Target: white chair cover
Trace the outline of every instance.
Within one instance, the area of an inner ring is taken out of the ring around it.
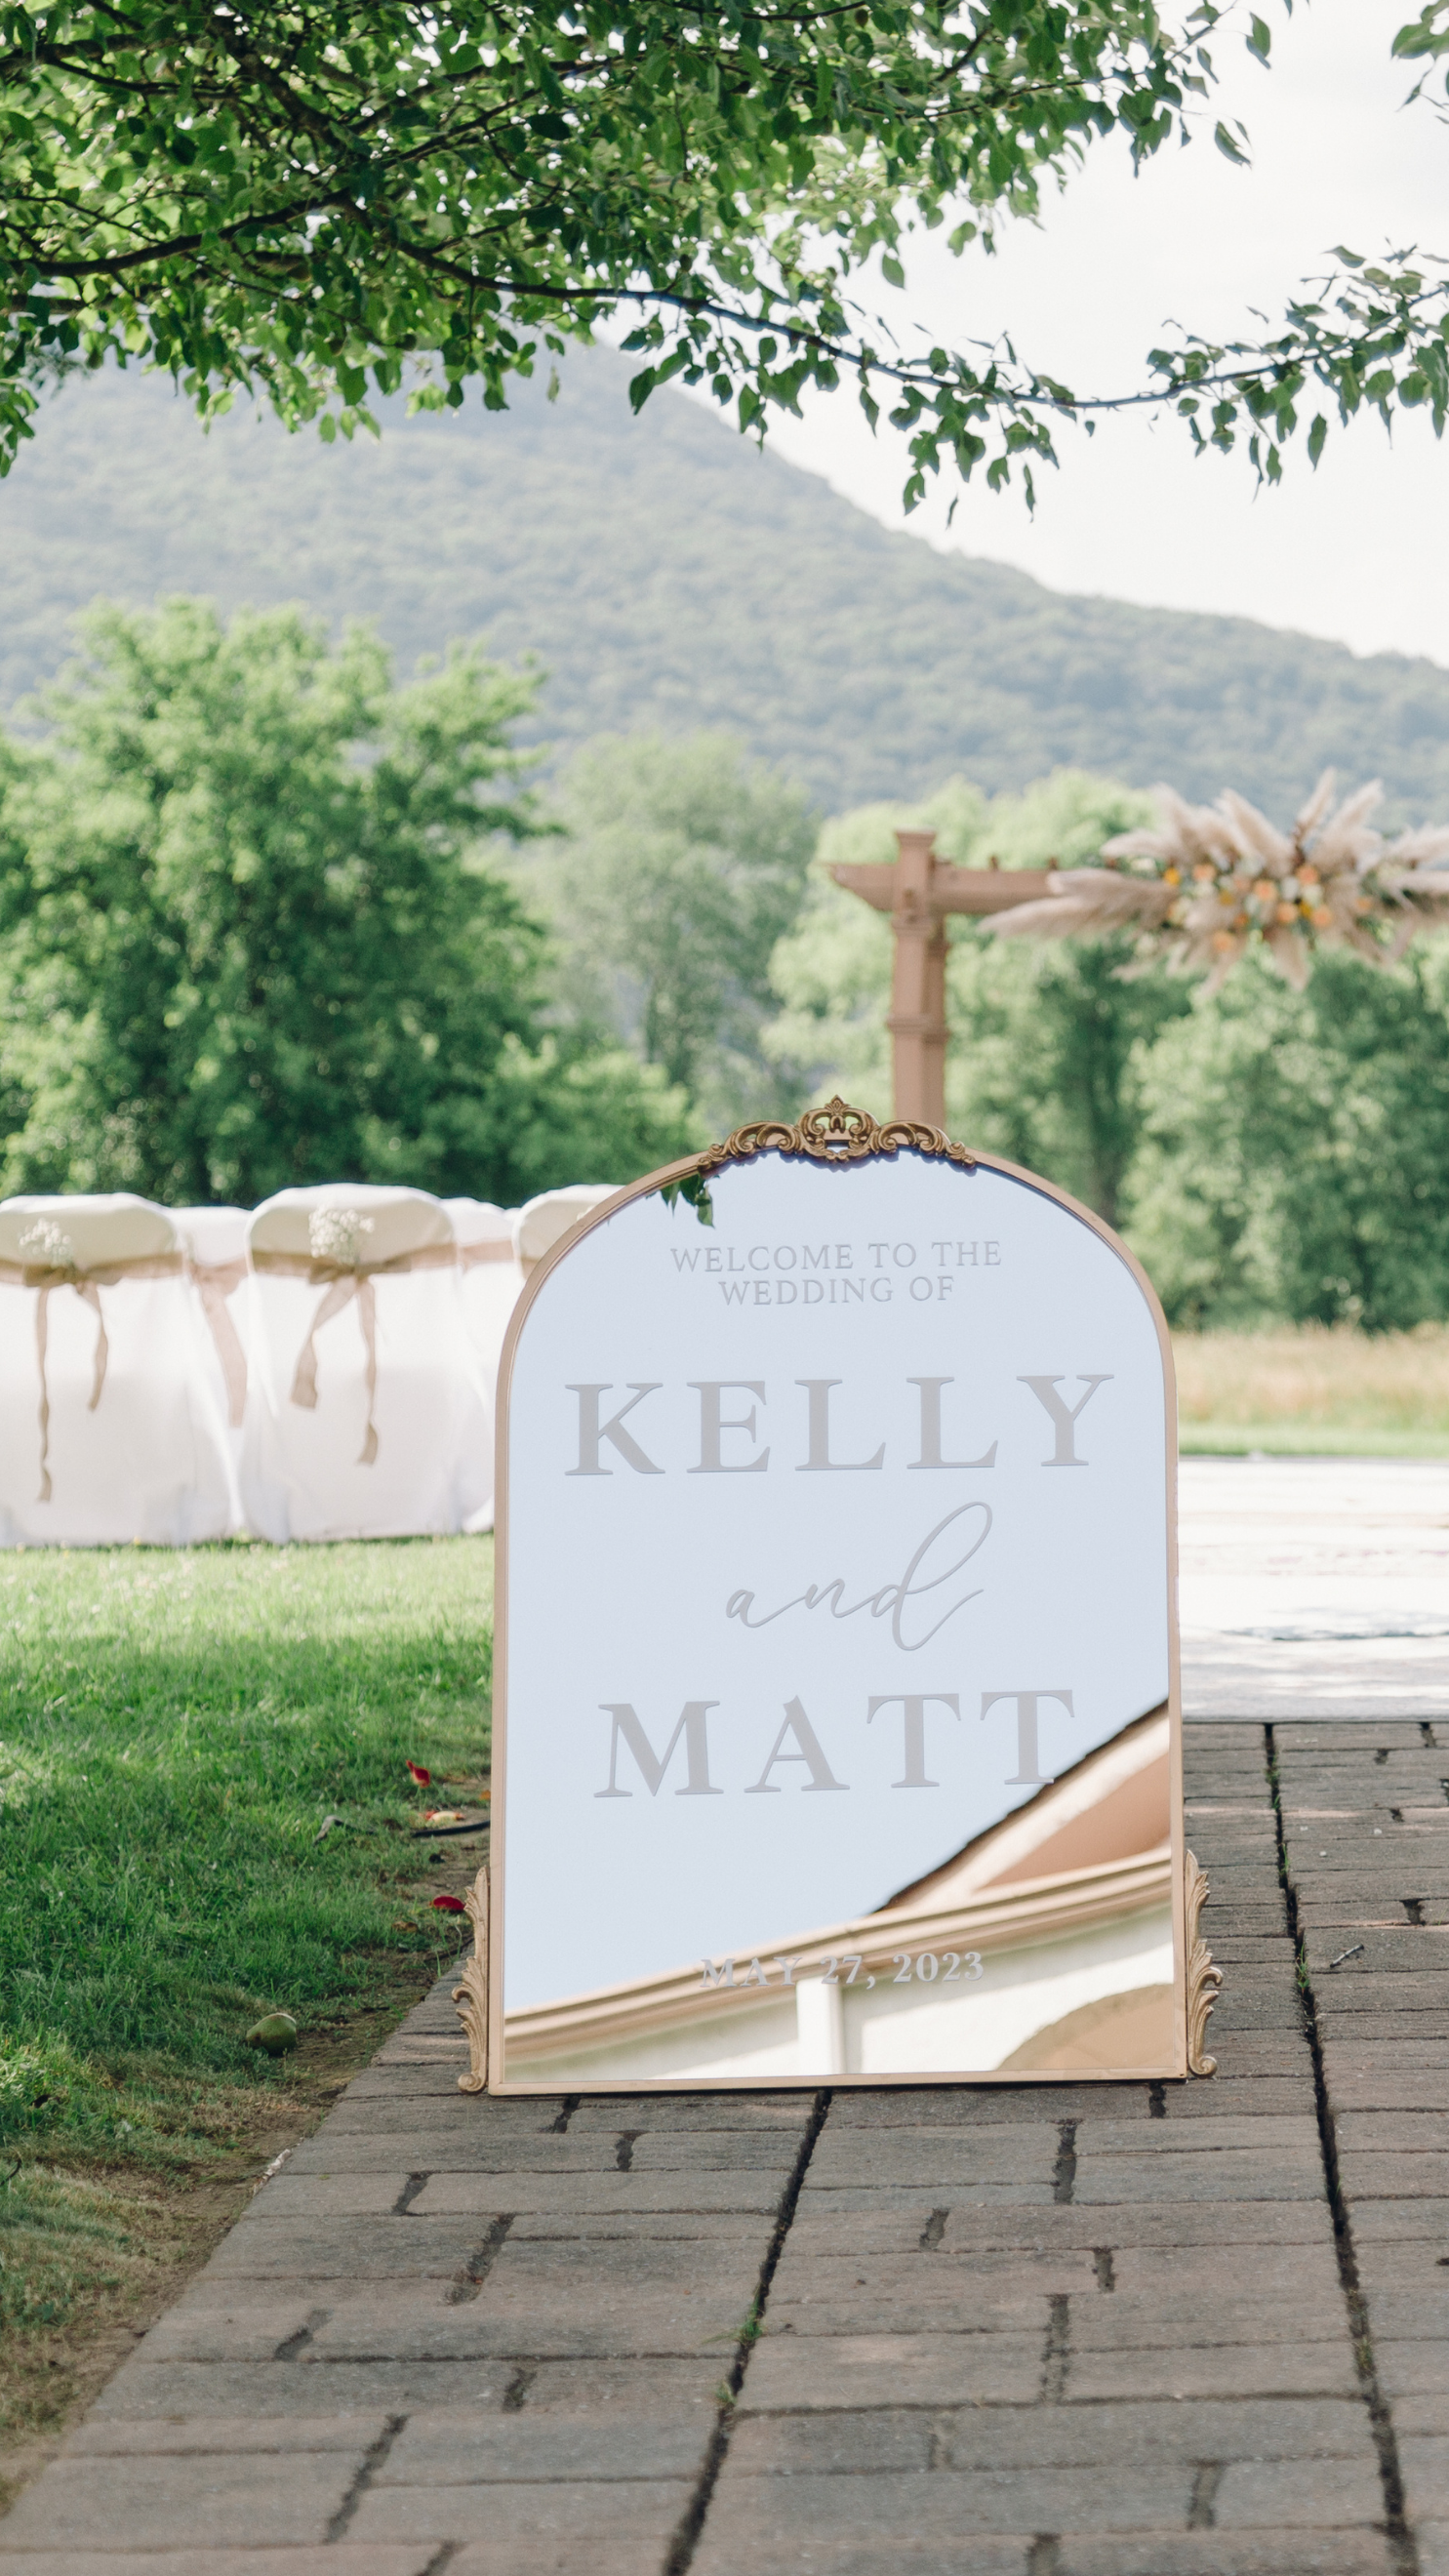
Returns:
[[[250,1222],[250,1385],[241,1470],[243,1504],[252,1530],[277,1542],[452,1532],[486,1525],[491,1509],[491,1414],[462,1319],[454,1229],[440,1201],[425,1192],[397,1187],[341,1183],[281,1192],[258,1208]]]
[[[460,1296],[465,1324],[490,1405],[490,1435],[487,1475],[489,1502],[487,1520],[477,1525],[492,1527],[494,1484],[493,1425],[496,1421],[496,1395],[500,1355],[508,1324],[525,1278],[514,1249],[513,1230],[517,1212],[467,1198],[445,1200],[459,1246]]]
[[[526,1202],[515,1218],[514,1235],[515,1246],[525,1275],[578,1219],[615,1194],[618,1184],[595,1185],[576,1184],[541,1194]]]
[[[170,1213],[130,1193],[101,1196],[21,1197],[0,1203],[0,1545],[183,1544],[222,1537],[235,1525],[235,1501],[224,1422],[211,1390],[201,1316]]]
[[[455,1230],[460,1256],[460,1290],[467,1329],[491,1390],[495,1387],[499,1357],[507,1326],[525,1277],[514,1246],[515,1211],[505,1211],[490,1204],[462,1198],[444,1201]]]

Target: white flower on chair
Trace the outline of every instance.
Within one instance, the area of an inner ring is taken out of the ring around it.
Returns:
[[[329,1262],[343,1268],[356,1268],[362,1259],[363,1239],[374,1232],[373,1220],[354,1208],[334,1207],[313,1211],[309,1218],[309,1247],[314,1260]]]
[[[37,1220],[19,1237],[19,1250],[37,1264],[58,1269],[69,1269],[75,1267],[75,1255],[72,1239],[60,1225],[51,1220]]]

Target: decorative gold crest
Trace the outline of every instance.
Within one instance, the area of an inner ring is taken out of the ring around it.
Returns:
[[[1197,2076],[1212,2076],[1218,2061],[1205,2053],[1206,2026],[1224,1977],[1221,1969],[1214,1965],[1208,1948],[1199,1931],[1200,1916],[1209,1891],[1209,1882],[1190,1850],[1185,1855],[1185,1933],[1187,1949],[1186,1992],[1189,2071]]]
[[[853,1163],[876,1156],[894,1157],[902,1149],[944,1158],[967,1169],[975,1168],[975,1155],[934,1126],[898,1119],[880,1124],[867,1112],[854,1108],[837,1096],[823,1106],[806,1111],[796,1125],[763,1120],[746,1125],[702,1156],[698,1169],[703,1177],[729,1161],[750,1159],[765,1152],[804,1156],[827,1163]]]
[[[488,2000],[488,1943],[489,1871],[486,1863],[480,1868],[463,1904],[475,1929],[473,1953],[461,1970],[461,1983],[451,1992],[469,2043],[470,2070],[458,2078],[458,2089],[474,2095],[487,2089]]]

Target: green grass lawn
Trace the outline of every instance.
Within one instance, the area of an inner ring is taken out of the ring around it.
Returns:
[[[424,1848],[406,1837],[429,1798],[408,1779],[406,1760],[475,1780],[488,1761],[492,1542],[463,1539],[279,1549],[240,1545],[182,1551],[25,1551],[0,1556],[0,2141],[156,2165],[191,2157],[226,2124],[225,2096],[288,2079],[243,2044],[247,2027],[269,2007],[293,2011],[306,2041],[397,1988],[423,1983],[433,1956],[457,1951],[457,1923],[427,1911]],[[346,1820],[317,1839],[327,1814]]]
[[[1198,1455],[1246,1457],[1250,1455],[1388,1458],[1449,1458],[1449,1433],[1441,1429],[1418,1431],[1397,1428],[1365,1429],[1313,1422],[1218,1423],[1182,1420],[1179,1425],[1179,1451],[1184,1457]]]

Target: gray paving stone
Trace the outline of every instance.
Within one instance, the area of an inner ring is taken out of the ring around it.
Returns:
[[[1342,2051],[1335,2047],[1325,2051],[1325,2074],[1330,2100],[1340,2121],[1346,2116],[1430,2112],[1449,2117],[1449,2066],[1418,2066],[1389,2071],[1382,2063],[1371,2066],[1344,2064]]]
[[[430,2576],[438,2555],[432,2544],[360,2546],[346,2542],[337,2545],[257,2548],[242,2546],[168,2548],[161,2559],[148,2543],[135,2549],[6,2549],[0,2533],[0,2566],[7,2576],[148,2576],[152,2569],[165,2576]]]
[[[915,2181],[1005,2184],[1040,2189],[1050,2199],[1060,2133],[1055,2120],[1045,2114],[1034,2121],[979,2127],[895,2127],[882,2131],[860,2131],[827,2124],[813,2155],[804,2188],[811,2195],[840,2186],[882,2182],[895,2189]]]
[[[1449,2196],[1449,2151],[1391,2152],[1355,2151],[1351,2149],[1341,2157],[1340,2168],[1344,2193],[1350,2200],[1390,2198],[1415,2199],[1422,2194],[1433,2197]]]
[[[1337,2251],[1326,2229],[1309,2242],[1255,2244],[1249,2275],[1226,2262],[1211,2243],[1192,2246],[1130,2242],[1115,2249],[1113,2259],[1115,2294],[1120,2297],[1191,2301],[1196,2309],[1221,2297],[1250,2291],[1255,2298],[1275,2301],[1288,2308],[1300,2297],[1318,2302],[1341,2295]]]
[[[1294,2528],[1225,2532],[1216,2528],[1135,2539],[1129,2535],[1107,2537],[1070,2533],[1059,2535],[1056,2553],[1056,2576],[1398,2576],[1390,2542],[1381,2532]]]
[[[1071,2389],[1078,2395],[1078,2369],[1090,2354],[1205,2351],[1212,2346],[1332,2346],[1341,2335],[1343,2323],[1342,2293],[1337,2283],[1290,2302],[1260,2294],[1252,2284],[1234,2294],[1224,2288],[1213,2298],[1169,2295],[1155,2300],[1125,2296],[1072,2300],[1070,2311]]]
[[[185,2457],[193,2454],[343,2451],[360,2457],[382,2440],[391,2419],[383,2412],[371,2410],[304,2417],[286,2413],[270,2418],[197,2416],[186,2418],[108,2420],[94,2415],[77,2427],[66,2444],[69,2456],[139,2457]]]
[[[797,2141],[810,2116],[814,2095],[786,2092],[754,2095],[734,2092],[699,2096],[650,2094],[639,2096],[615,2095],[604,2098],[580,2100],[570,2116],[569,2135],[602,2132],[613,2135],[626,2128],[640,2135],[663,2131],[677,2134],[786,2131]]]
[[[1443,2395],[1404,2393],[1397,2399],[1393,2412],[1394,2423],[1400,2442],[1414,2434],[1432,2435],[1449,2434],[1449,2403]]]
[[[1376,2460],[1366,2457],[1359,2460],[1317,2459],[1310,2461],[1229,2461],[1213,2490],[1211,2504],[1215,2529],[1226,2530],[1285,2526],[1341,2528],[1352,2523],[1372,2527],[1382,2522],[1384,2510],[1382,2486]]]
[[[1083,2118],[1100,2110],[1103,2094],[1100,2085],[1006,2086],[988,2089],[957,2086],[887,2090],[838,2090],[832,2098],[828,2128],[832,2141],[853,2130],[983,2129],[1007,2126],[1034,2128],[1043,2121],[1054,2123],[1068,2117]],[[1112,2086],[1109,2098],[1117,2118],[1139,2120],[1152,2115],[1147,2086]]]
[[[790,2176],[788,2169],[769,2171],[750,2169],[742,2173],[679,2174],[627,2171],[551,2178],[520,2175],[506,2177],[466,2172],[434,2172],[412,2206],[421,2217],[461,2212],[490,2216],[506,2213],[587,2217],[662,2212],[689,2213],[695,2210],[746,2213],[773,2219]]]
[[[296,2279],[301,2276],[319,2282],[381,2278],[452,2278],[478,2244],[478,2223],[470,2217],[408,2216],[292,2217],[275,2208],[243,2220],[223,2242],[208,2269],[212,2281]]]
[[[545,2158],[556,2134],[549,2121],[532,2118],[511,2124],[494,2116],[520,2107],[514,2104],[489,2102],[480,2114],[480,2097],[466,2097],[455,2092],[423,2097],[401,2084],[386,2096],[355,2099],[350,2090],[340,2098],[323,2129],[295,2149],[292,2160],[300,2169],[316,2169],[339,2157],[350,2139],[360,2144],[404,2136],[431,2137],[443,2147],[465,2143],[477,2154],[496,2155],[504,2144],[523,2153],[536,2146]]]
[[[509,2235],[509,2245],[525,2243],[711,2243],[748,2247],[758,2260],[761,2239],[759,2215],[750,2212],[648,2209],[582,2214],[527,2212],[514,2216]]]
[[[902,2335],[880,2330],[874,2334],[834,2338],[766,2334],[751,2355],[745,2387],[753,2411],[858,2408],[871,2404],[948,2407],[992,2403],[1021,2405],[1036,2401],[1042,2378],[1043,2335],[1038,2331],[1025,2334],[955,2332]]]
[[[152,2459],[77,2457],[67,2460],[63,2477],[43,2479],[22,2494],[2,2529],[6,2548],[55,2549],[111,2546],[122,2530],[130,2548],[157,2550],[186,2545],[245,2542],[250,2547],[296,2543],[321,2544],[362,2470],[366,2453],[362,2446],[352,2455],[330,2451],[269,2454],[265,2461],[233,2451],[191,2455],[184,2479],[162,2474]]]
[[[1246,2345],[1223,2343],[1201,2348],[1186,2346],[1120,2351],[1076,2351],[1069,2356],[1069,2383],[1073,2401],[1117,2401],[1158,2396],[1181,2400],[1204,2397],[1358,2396],[1358,2380],[1351,2348],[1342,2334],[1320,2342],[1304,2340]]]
[[[1074,2195],[1075,2205],[1135,2205],[1144,2200],[1190,2196],[1199,2201],[1226,2200],[1321,2199],[1324,2187],[1321,2160],[1316,2146],[1297,2150],[1251,2147],[1218,2149],[1208,2146],[1168,2157],[1154,2148],[1138,2153],[1079,2160]]]
[[[506,2356],[693,2356],[710,2349],[718,2355],[721,2375],[727,2369],[746,2314],[746,2303],[727,2292],[711,2294],[706,2287],[695,2294],[595,2296],[585,2304],[571,2291],[453,2305],[395,2294],[382,2301],[350,2300],[316,2326],[313,2348],[320,2361],[399,2359],[476,2359],[482,2363]]]
[[[577,2413],[562,2421],[552,2414],[523,2410],[481,2419],[469,2408],[421,2412],[407,2421],[371,2480],[373,2488],[439,2483],[450,2486],[582,2480],[602,2481],[697,2477],[713,2430],[713,2419],[675,2410],[666,2418]]]
[[[1299,2116],[1305,2081],[1310,2075],[1311,2064],[1305,2043],[1302,2059],[1277,2077],[1261,2074],[1217,2075],[1208,2086],[1198,2082],[1180,2087],[1172,2098],[1168,2115],[1175,2122],[1190,2120],[1216,2121],[1219,2117],[1236,2115],[1247,2118]]]
[[[728,2510],[715,2505],[701,2545],[693,2561],[691,2576],[881,2576],[884,2565],[909,2570],[909,2576],[967,2576],[1013,2576],[1023,2576],[1032,2544],[1032,2535],[972,2535],[969,2560],[963,2559],[960,2537],[900,2529],[890,2543],[888,2562],[878,2533],[834,2530],[769,2535],[752,2530],[732,2499]]]
[[[513,2373],[501,2358],[494,2370],[480,2369],[477,2361],[320,2365],[311,2353],[290,2362],[227,2360],[202,2366],[187,2362],[155,2363],[141,2346],[100,2393],[88,2422],[247,2417],[263,2425],[301,2415],[334,2411],[340,2419],[365,2409],[404,2414],[416,2407],[466,2403],[484,2410],[501,2408]]]
[[[690,2481],[673,2481],[541,2481],[489,2487],[485,2492],[478,2485],[372,2486],[361,2497],[349,2532],[360,2542],[474,2542],[475,2549],[493,2551],[492,2566],[553,2566],[572,2571],[616,2566],[634,2576],[641,2567],[657,2566],[690,2499]],[[568,2555],[529,2557],[528,2549],[558,2550],[567,2543]],[[474,2560],[479,2569],[491,2566],[486,2556]]]
[[[812,2186],[808,2176],[797,2206],[797,2215],[806,2210],[839,2214],[919,2210],[923,2222],[932,2211],[940,2208],[992,2212],[1000,2223],[1045,2215],[1054,2206],[1054,2193],[1049,2183],[1012,2184],[928,2175],[909,2183],[892,2184]]]
[[[889,2552],[896,2531],[969,2540],[977,2534],[1028,2534],[1061,2529],[1071,2516],[1079,2529],[1156,2531],[1186,2527],[1195,2476],[1190,2462],[1174,2461],[1127,2468],[1077,2465],[1067,2470],[1032,2468],[913,2474],[886,2469],[855,2473],[736,2476],[729,2481],[727,2510],[710,2516],[711,2540],[735,2527],[737,2546],[756,2539],[766,2549],[794,2533],[806,2539],[835,2530],[875,2534],[878,2547]],[[1315,2463],[1315,2472],[1331,2481],[1350,2464]]]
[[[693,2422],[707,2419],[711,2430],[719,2402],[721,2381],[731,2351],[695,2358],[642,2356],[574,2358],[564,2357],[529,2357],[510,2385],[509,2402],[532,2416],[546,2414],[562,2419],[607,2412],[621,2419],[637,2417],[660,2423],[677,2415]]]
[[[516,2174],[540,2177],[596,2175],[614,2170],[620,2131],[583,2136],[543,2134],[501,2135],[470,2127],[464,2119],[446,2133],[430,2131],[415,2120],[411,2131],[405,2129],[394,2133],[424,2146],[434,2137],[445,2165],[449,2151],[464,2143],[470,2152],[466,2170],[503,2175]],[[795,2152],[790,2144],[769,2134],[761,2140],[746,2132],[739,2139],[741,2164],[771,2164],[788,2170]],[[682,2148],[696,2143],[707,2161],[712,2140],[707,2136],[697,2141],[679,2141]],[[341,2155],[348,2132],[340,2128],[332,2142],[332,2153]],[[426,2152],[418,2163],[411,2151],[405,2161],[407,2171],[427,2168]]]
[[[794,2241],[793,2230],[782,2250],[771,2289],[771,2311],[784,2302],[812,2302],[840,2297],[856,2287],[871,2291],[883,2305],[939,2296],[959,2299],[973,2293],[986,2309],[1020,2299],[1059,2293],[1097,2291],[1099,2283],[1092,2249],[1079,2245],[1048,2252],[1032,2246],[1013,2246],[996,2250],[955,2250],[938,2241],[895,2254],[871,2255],[845,2247],[828,2253]]]
[[[151,2328],[146,2339],[146,2361],[151,2364],[249,2361],[259,2363],[273,2361],[283,2346],[311,2336],[315,2325],[328,2311],[318,2303],[319,2284],[297,2285],[284,2298],[272,2284],[273,2296],[263,2299],[256,2294],[258,2284],[242,2283],[231,2302],[221,2297],[221,2285],[196,2290]]]
[[[1408,2512],[1414,2522],[1425,2521],[1449,2522],[1449,2423],[1436,2434],[1410,2434],[1401,2429],[1398,2446]]]
[[[948,2208],[941,2237],[942,2249],[994,2248],[1031,2242],[1040,2247],[1114,2245],[1189,2251],[1202,2248],[1232,2249],[1333,2243],[1333,2223],[1325,2198],[1315,2200],[1196,2201],[1168,2198],[1150,2203],[1124,2202],[1108,2213],[1097,2203],[1013,2211],[958,2205]],[[794,2226],[799,2229],[806,2215],[803,2198]]]
[[[398,2163],[388,2171],[372,2174],[298,2172],[285,2168],[271,2179],[258,2196],[267,2216],[382,2216],[391,2212],[413,2177]]]
[[[466,2055],[453,2065],[433,2065],[411,2061],[402,2065],[380,2057],[347,2088],[349,2101],[409,2099],[426,2102],[436,2098],[449,2103],[460,2098],[457,2076],[467,2069]],[[557,2116],[560,2104],[531,2102],[525,2106],[531,2114],[528,2127],[548,2129],[552,2126],[552,2116]],[[499,2102],[498,2108],[517,2107]]]
[[[1258,2151],[1273,2149],[1301,2155],[1315,2152],[1318,2142],[1317,2122],[1311,2101],[1300,2092],[1298,2110],[1290,2116],[1236,2117],[1226,2105],[1214,2113],[1212,2137],[1169,2116],[1154,2124],[1146,2138],[1138,2123],[1122,2123],[1110,2114],[1084,2118],[1076,2124],[1075,2145],[1079,2165],[1084,2154],[1138,2156],[1148,2145],[1157,2156],[1193,2155],[1250,2147]],[[1216,2105],[1221,2099],[1214,2086],[1197,2088],[1200,2097]]]
[[[1449,2345],[1433,2337],[1398,2340],[1388,2333],[1374,2334],[1374,2358],[1380,2385],[1395,2406],[1405,2396],[1449,2396]]]

